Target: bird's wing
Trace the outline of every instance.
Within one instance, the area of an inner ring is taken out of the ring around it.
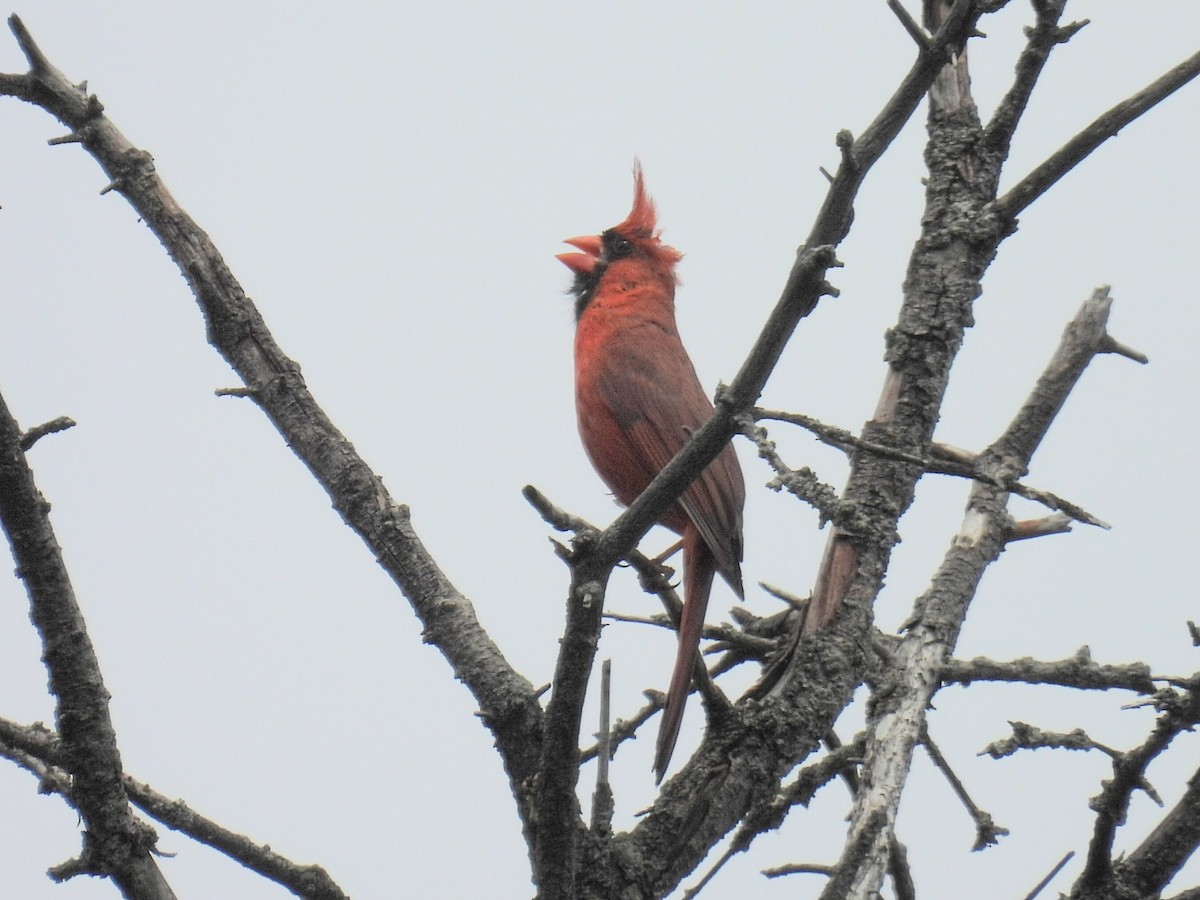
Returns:
[[[619,356],[599,380],[597,387],[613,415],[652,470],[657,473],[681,450],[689,436],[711,416],[714,408],[700,384],[691,363],[675,335],[667,335],[675,340],[653,342],[658,352],[652,359],[635,351],[639,342],[623,342],[612,350]],[[745,491],[743,477],[732,446],[728,444],[700,477],[692,482],[678,501],[717,559],[718,569],[738,595],[742,596],[740,565],[742,557],[742,509]]]

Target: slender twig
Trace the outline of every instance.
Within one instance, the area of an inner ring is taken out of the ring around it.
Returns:
[[[1081,507],[1060,497],[1053,493],[1025,485],[1014,479],[1005,482],[1004,487],[1006,491],[1039,503],[1052,510],[1060,511],[1074,520],[1079,522],[1106,530],[1112,528],[1109,524]]]
[[[1034,900],[1050,883],[1075,855],[1075,851],[1068,851],[1063,857],[1051,870],[1026,896],[1023,900]]]
[[[755,408],[752,412],[755,420],[769,419],[797,425],[815,434],[825,443],[843,450],[851,449],[919,466],[924,472],[965,478],[996,486],[996,476],[980,470],[975,463],[978,457],[971,457],[972,463],[963,463],[951,448],[931,444],[931,455],[927,457],[859,438],[844,430],[801,414]],[[821,511],[823,518],[838,521],[837,517],[848,518],[847,512],[838,505],[834,489],[813,481],[809,469],[791,470],[782,463],[763,430],[760,435],[744,430],[759,447],[759,453],[781,476],[778,487],[784,487]],[[998,485],[1013,493],[1069,515],[1071,519],[1106,529],[1110,526],[1081,507],[1050,492],[1024,484],[1014,479]],[[1069,530],[1061,527],[1061,520],[1049,520],[1043,526],[1056,529],[1053,533]],[[801,476],[793,481],[785,481],[784,476]],[[1024,533],[1021,537],[1037,536]]]
[[[931,460],[916,454],[909,453],[903,450],[860,438],[846,429],[824,423],[812,417],[803,414],[755,407],[750,414],[755,421],[766,420],[778,421],[799,426],[817,436],[822,442],[845,452],[859,450],[918,465],[927,470],[931,470],[936,464]],[[961,474],[956,470],[953,474]]]
[[[1073,519],[1064,513],[1058,512],[1035,519],[1014,521],[1009,537],[1010,542],[1032,539],[1056,534],[1071,533]]]
[[[716,642],[716,646],[704,649],[704,655],[709,655],[726,650],[735,649],[744,654],[757,657],[763,656],[778,648],[777,641],[748,634],[723,623],[715,625],[705,625],[702,631],[702,638]],[[616,613],[605,613],[604,618],[609,621],[644,625],[676,631],[676,625],[665,615],[647,617]]]
[[[797,863],[763,869],[762,874],[769,879],[798,874],[810,874],[831,877],[835,871],[832,866],[820,864],[807,864]]]
[[[36,777],[39,784],[38,791],[42,794],[53,793],[59,795],[69,806],[74,807],[70,794],[71,779],[67,773],[60,768],[50,765],[38,756],[8,742],[5,737],[0,737],[0,756],[10,760]]]
[[[888,7],[897,17],[907,32],[917,45],[919,49],[923,51],[928,49],[931,37],[911,15],[899,0],[887,0]]]
[[[993,203],[992,210],[1003,219],[1012,220],[1108,139],[1200,74],[1200,51],[1173,68],[1148,86],[1105,112],[1011,188],[1008,192]]]
[[[802,612],[807,605],[808,599],[797,595],[781,588],[765,582],[760,581],[759,586],[768,594],[786,603],[793,609]]]
[[[821,524],[831,521],[853,530],[853,509],[842,506],[833,487],[819,480],[813,471],[807,467],[792,469],[784,463],[766,429],[754,423],[754,418],[748,414],[738,417],[742,432],[754,442],[758,450],[758,455],[768,463],[776,474],[775,478],[766,484],[768,488],[775,491],[785,490],[815,508],[820,514]]]
[[[217,850],[246,867],[279,884],[299,896],[316,900],[345,900],[346,895],[320,866],[295,864],[265,845],[233,832],[194,812],[183,801],[166,797],[124,773],[120,778],[125,792],[136,806],[166,826]],[[40,791],[57,793],[68,805],[75,806],[72,779],[62,767],[63,747],[58,737],[38,724],[25,726],[0,718],[0,754],[16,762],[39,778]]]
[[[1060,2],[1035,2],[1033,6],[1037,17],[1035,26],[1026,30],[1027,42],[1016,64],[1014,80],[984,130],[981,142],[991,150],[1006,155],[1017,127],[1027,107],[1031,95],[1054,48],[1068,40],[1087,24],[1086,20],[1065,26],[1059,25],[1065,3]]]
[[[973,850],[977,851],[998,843],[998,838],[1009,834],[1008,829],[996,825],[990,814],[978,807],[974,802],[940,750],[930,737],[927,728],[922,732],[921,743],[934,765],[945,777],[956,795],[966,808],[976,827],[976,840]]]
[[[1110,336],[1106,336],[1102,341],[1101,352],[1122,356],[1140,364],[1148,364],[1150,360],[1147,355],[1128,346],[1115,339]]]
[[[818,790],[836,778],[853,772],[855,767],[861,760],[863,746],[861,737],[850,744],[832,749],[817,761],[802,768],[791,782],[771,802],[751,811],[745,818],[725,850],[697,884],[685,894],[686,899],[696,896],[736,854],[747,851],[757,837],[780,827],[789,812],[798,805],[807,807]]]
[[[636,738],[638,729],[662,710],[665,705],[665,693],[655,690],[648,690],[643,693],[650,701],[629,719],[618,719],[611,730],[609,737],[609,755],[614,756],[617,748],[626,741]],[[580,764],[587,763],[599,755],[599,744],[597,743],[580,751]]]

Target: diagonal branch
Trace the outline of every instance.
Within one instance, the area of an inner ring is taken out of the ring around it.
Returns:
[[[285,858],[266,845],[256,844],[247,837],[237,834],[194,812],[182,801],[168,798],[128,775],[122,775],[123,786],[131,801],[145,812],[165,825],[221,852],[248,868],[276,882],[299,896],[316,900],[346,900],[347,896],[320,866],[297,864]],[[70,776],[62,769],[62,745],[57,737],[39,726],[23,726],[0,718],[0,755],[10,758],[39,777],[42,793],[50,791],[60,795],[69,805],[75,805]]]
[[[851,743],[831,748],[830,752],[816,761],[801,768],[789,784],[782,787],[778,795],[762,806],[751,810],[741,824],[723,853],[688,896],[695,896],[736,854],[748,851],[754,840],[765,833],[779,829],[790,811],[797,805],[807,807],[818,791],[839,776],[846,777],[861,760],[863,749],[862,738],[857,738]]]
[[[104,113],[103,106],[48,63],[17,16],[8,21],[31,66],[28,74],[0,76],[0,92],[37,104],[69,127],[72,139],[96,159],[110,180],[110,188],[124,196],[171,256],[193,291],[206,321],[208,340],[243,379],[247,395],[262,409],[292,449],[327,492],[341,517],[360,537],[403,592],[423,624],[425,640],[437,646],[480,704],[481,718],[496,739],[524,823],[529,824],[521,786],[537,774],[540,758],[542,713],[531,684],[513,668],[480,625],[471,604],[440,569],[413,529],[408,508],[394,500],[376,475],[324,413],[304,383],[298,364],[282,353],[261,316],[209,238],[175,200],[157,174],[151,155],[135,147]]]
[[[755,424],[754,418],[764,418],[756,410],[753,416],[746,414],[739,416],[742,431],[757,447],[759,457],[767,462],[776,475],[766,486],[773,491],[785,490],[814,508],[819,513],[821,525],[830,522],[853,529],[853,507],[844,507],[839,504],[836,490],[828,484],[820,481],[816,474],[807,466],[797,470],[789,467],[778,453],[775,443],[769,437],[767,429]]]
[[[1007,156],[1013,136],[1028,105],[1031,95],[1054,48],[1070,39],[1087,24],[1087,20],[1063,26],[1058,25],[1066,0],[1055,0],[1051,2],[1032,3],[1036,16],[1036,25],[1026,29],[1027,43],[1017,61],[1014,82],[999,104],[991,120],[985,128],[981,140],[985,147]]]
[[[976,828],[976,840],[972,851],[979,851],[998,843],[1000,837],[1009,835],[1009,830],[996,824],[991,815],[976,804],[940,749],[930,736],[926,727],[921,734],[921,743],[933,764],[944,776],[970,816]]]
[[[1105,141],[1200,74],[1200,51],[1179,64],[1142,90],[1109,109],[1026,176],[993,204],[993,211],[1004,220],[1011,221],[1079,163],[1087,157]]]
[[[55,721],[62,740],[62,765],[73,780],[73,800],[85,826],[82,856],[54,870],[59,881],[78,874],[109,876],[126,896],[135,900],[158,900],[175,897],[151,855],[155,841],[154,832],[135,817],[121,783],[121,762],[108,705],[109,696],[49,518],[49,505],[39,493],[21,447],[23,434],[0,396],[0,524],[8,538],[19,577],[23,580],[30,599],[30,615],[41,641],[51,691],[56,699]]]
[[[1200,770],[1192,774],[1182,797],[1147,838],[1122,861],[1116,864],[1122,881],[1132,886],[1139,896],[1158,896],[1174,876],[1200,845]]]

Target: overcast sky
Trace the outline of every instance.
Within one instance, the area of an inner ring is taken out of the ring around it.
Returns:
[[[236,2],[84,4],[40,0],[17,10],[54,64],[89,86],[219,248],[330,416],[412,513],[416,529],[515,666],[537,685],[550,681],[568,577],[519,489],[531,482],[564,507],[605,525],[617,511],[578,446],[572,401],[570,274],[553,258],[563,237],[605,229],[628,213],[633,157],[641,157],[667,240],[682,250],[679,326],[707,388],[732,377],[774,302],[837,161],[834,134],[869,123],[913,58],[913,44],[883,3],[345,4]],[[0,388],[24,427],[67,414],[79,427],[42,441],[30,454],[105,673],[125,766],[136,778],[300,862],[319,862],[355,898],[530,896],[528,861],[506,779],[469,695],[421,635],[413,612],[254,405],[212,393],[238,382],[206,342],[198,308],[160,246],[80,147],[45,145],[64,130],[44,112],[9,99],[0,104]],[[1148,661],[1159,674],[1186,675],[1200,667],[1184,626],[1196,610],[1196,278],[1200,85],[1190,86],[1123,132],[1027,212],[990,272],[947,399],[938,439],[978,450],[1008,423],[1078,306],[1099,283],[1113,285],[1112,335],[1152,357],[1149,367],[1106,356],[1091,367],[1035,459],[1028,482],[1070,498],[1115,525],[1014,545],[987,575],[963,634],[959,655],[1064,657],[1087,643],[1101,662]],[[1083,855],[1105,758],[1044,752],[996,762],[974,755],[1017,718],[1127,748],[1145,736],[1153,714],[1119,708],[1129,697],[979,686],[940,693],[929,726],[977,802],[1013,835],[975,855],[971,820],[919,754],[899,825],[922,897],[1022,897],[1068,849]],[[920,218],[923,109],[866,181],[834,281],[842,293],[801,324],[762,401],[856,430],[873,411],[884,372],[881,353]],[[1009,185],[1099,113],[1199,49],[1200,4],[1098,0],[1068,7],[1094,21],[1049,64],[1007,168]],[[80,850],[77,816],[13,765],[0,765],[0,871],[13,898],[115,897],[107,882],[50,883],[42,873]],[[764,883],[764,866],[836,860],[845,831],[845,789],[838,784],[729,866],[704,897],[812,897],[822,886],[812,875]],[[740,443],[748,484],[746,578],[808,593],[825,539],[811,510],[761,488],[772,474]],[[877,611],[880,628],[897,628],[957,529],[967,486],[933,476],[922,482]],[[22,722],[53,719],[22,584],[0,579],[0,715]],[[161,828],[162,869],[181,897],[288,897],[210,850]],[[600,652],[614,661],[614,713],[632,715],[645,687],[665,687],[674,638],[636,625],[609,625]],[[970,46],[975,95],[985,117],[1009,82],[1030,9],[1016,1]],[[614,770],[619,828],[652,801],[651,739],[622,749]],[[841,486],[844,460],[808,437],[773,428],[786,460]],[[1149,775],[1170,805],[1200,761],[1196,737],[1186,737]],[[657,607],[620,571],[608,592],[610,609],[648,615]],[[1138,796],[1121,846],[1135,846],[1159,811]],[[0,34],[0,71],[24,71],[25,62],[8,34]],[[676,754],[686,759],[703,721],[695,703]],[[718,585],[709,618],[724,617],[734,598]],[[779,606],[752,588],[746,606],[765,615]],[[853,711],[839,729],[849,738],[862,718]],[[660,530],[645,541],[655,553],[669,542]]]

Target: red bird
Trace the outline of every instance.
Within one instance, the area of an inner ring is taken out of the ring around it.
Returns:
[[[714,411],[681,342],[674,317],[675,267],[682,254],[659,241],[655,208],[645,189],[641,166],[637,166],[633,208],[626,220],[597,236],[576,237],[564,241],[581,251],[559,254],[557,258],[575,273],[576,325],[574,352],[577,419],[582,443],[596,471],[623,506],[633,502]],[[733,447],[728,445],[662,518],[661,524],[682,536],[684,604],[678,631],[678,649],[657,742],[654,770],[660,782],[674,750],[690,685],[714,574],[719,571],[740,599],[743,595],[741,576],[744,481]]]

